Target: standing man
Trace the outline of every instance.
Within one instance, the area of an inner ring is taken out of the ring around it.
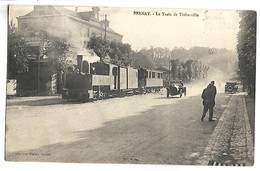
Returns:
[[[201,118],[201,121],[203,121],[205,117],[208,110],[209,110],[209,121],[214,121],[213,118],[213,109],[215,105],[215,98],[217,91],[215,86],[214,85],[215,82],[214,81],[210,81],[212,82],[207,86],[208,87],[204,89],[202,93],[203,104],[204,108],[203,110],[203,114]]]

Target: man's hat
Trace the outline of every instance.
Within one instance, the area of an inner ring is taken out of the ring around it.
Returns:
[[[216,82],[212,81],[211,80],[211,84],[214,84]]]

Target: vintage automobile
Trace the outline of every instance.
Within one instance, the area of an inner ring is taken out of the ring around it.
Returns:
[[[169,98],[169,96],[174,96],[179,95],[180,99],[183,95],[186,96],[186,87],[185,87],[179,83],[175,82],[171,82],[167,88],[166,87],[167,91],[167,98]]]
[[[225,93],[236,93],[238,89],[238,85],[237,82],[233,81],[228,81],[230,82],[226,82],[225,87]]]

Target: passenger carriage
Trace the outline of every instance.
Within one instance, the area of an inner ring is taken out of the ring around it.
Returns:
[[[160,90],[163,86],[163,72],[161,71],[150,69],[139,69],[139,72],[143,72],[145,73],[141,74],[140,73],[141,77],[139,77],[139,88],[145,90],[145,92],[152,92],[152,91],[156,92],[160,91]]]

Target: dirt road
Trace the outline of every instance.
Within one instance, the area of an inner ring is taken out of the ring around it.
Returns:
[[[127,163],[160,164],[189,165],[198,164],[196,160],[201,156],[214,129],[218,122],[200,121],[202,109],[202,104],[200,95],[192,94],[184,98],[180,98],[172,97],[167,99],[164,91],[156,94],[139,95],[128,97],[111,99],[89,103],[79,103],[63,101],[60,97],[43,97],[37,100],[33,99],[22,100],[20,99],[7,101],[7,113],[6,122],[7,126],[6,147],[6,160],[15,161],[33,161],[66,162],[103,163]],[[217,97],[214,117],[219,118],[227,106],[230,96],[222,93],[218,93]]]

